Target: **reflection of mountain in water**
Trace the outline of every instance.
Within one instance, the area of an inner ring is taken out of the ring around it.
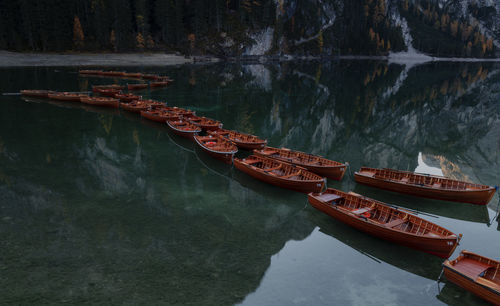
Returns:
[[[453,63],[433,63],[411,69],[403,83],[394,90],[401,68],[395,64],[389,66],[381,62],[341,62],[319,63],[315,65],[296,65],[288,62],[279,70],[279,78],[273,84],[273,96],[258,113],[264,116],[254,115],[260,122],[261,136],[269,138],[271,145],[281,145],[324,155],[336,160],[349,161],[354,169],[364,165],[412,170],[416,169],[418,153],[438,161],[445,175],[491,185],[496,184],[499,176],[500,122],[499,94],[500,74],[494,64],[484,63],[457,64]],[[387,88],[394,89],[387,95]]]
[[[155,130],[136,122],[82,112],[78,110],[39,105],[35,111],[41,116],[53,116],[60,119],[56,126],[51,123],[39,123],[37,134],[28,130],[14,131],[15,137],[1,140],[3,151],[16,153],[16,159],[10,160],[1,154],[1,203],[12,203],[0,209],[3,218],[0,228],[5,235],[0,243],[9,266],[2,267],[2,287],[11,294],[3,294],[0,301],[30,301],[36,296],[51,301],[101,301],[108,298],[113,303],[128,302],[146,304],[161,302],[187,304],[235,304],[256,288],[269,265],[271,256],[277,253],[289,239],[303,239],[314,229],[302,213],[303,203],[286,202],[289,197],[267,197],[238,183],[213,175],[191,154],[171,143],[164,131]],[[14,118],[5,120],[1,125],[10,126]]]

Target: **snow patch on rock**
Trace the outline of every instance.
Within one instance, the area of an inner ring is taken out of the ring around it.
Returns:
[[[246,55],[263,55],[271,49],[272,45],[273,37],[274,33],[274,29],[270,27],[269,27],[264,30],[260,32],[258,32],[250,36],[256,43],[247,49],[244,53]]]

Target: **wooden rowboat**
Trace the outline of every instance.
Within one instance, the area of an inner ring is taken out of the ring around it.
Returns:
[[[121,94],[121,91],[117,89],[111,88],[107,89],[96,89],[96,92],[101,95],[111,97],[115,97],[115,95],[120,94]]]
[[[144,110],[147,110],[155,106],[160,106],[164,105],[163,103],[152,100],[134,100],[128,103],[126,102],[121,102],[120,104],[120,108],[121,108],[128,111],[139,113]]]
[[[171,82],[167,81],[161,81],[159,82],[151,82],[150,85],[152,87],[162,87],[169,86],[167,85]]]
[[[124,77],[131,78],[142,78],[142,73],[126,73],[125,71],[124,76]]]
[[[193,137],[195,141],[200,147],[204,151],[213,157],[226,163],[231,164],[233,160],[234,155],[238,150],[234,144],[227,140],[221,137],[209,135],[210,136],[201,136],[195,135]]]
[[[155,79],[161,78],[157,75],[153,74],[143,74],[142,77],[144,79],[153,80],[157,80]]]
[[[218,129],[220,130],[210,131],[208,134],[219,135],[231,141],[241,149],[252,150],[257,149],[261,149],[265,147],[267,143],[267,140],[261,139],[256,136],[249,134],[242,133],[235,131],[223,129]]]
[[[169,111],[177,114],[187,119],[188,119],[195,116],[195,112],[191,110],[177,107],[170,107],[164,106],[161,108],[163,108]]]
[[[446,229],[419,217],[408,211],[401,208],[393,207],[386,204],[351,192],[347,193],[332,188],[328,188],[324,193],[310,193],[308,196],[309,203],[315,208],[348,225],[372,235],[389,241],[426,252],[444,258],[448,258],[453,252],[461,239],[462,235],[457,235]]]
[[[118,99],[111,98],[105,97],[92,97],[87,96],[79,98],[81,99],[79,100],[83,103],[91,105],[98,106],[108,107],[117,108],[119,107],[119,103]]]
[[[460,254],[459,257],[452,261],[446,260],[443,264],[443,268],[446,279],[467,290],[495,305],[500,305],[500,262],[474,253],[463,250]]]
[[[122,101],[126,102],[130,102],[135,100],[139,100],[143,97],[137,95],[131,94],[125,94],[117,93],[119,94],[115,94],[114,97],[121,100]]]
[[[149,110],[144,110],[140,112],[141,116],[145,118],[150,120],[164,123],[169,120],[176,120],[180,119],[179,115],[163,109],[153,109]]]
[[[98,92],[98,90],[103,89],[110,89],[121,90],[125,89],[125,86],[120,85],[116,84],[112,84],[108,85],[98,85],[92,86],[92,91],[94,92]]]
[[[21,95],[26,96],[40,98],[49,98],[48,94],[54,94],[57,92],[46,90],[22,90],[20,91]]]
[[[81,70],[80,69],[79,74],[88,75],[100,75],[102,72],[102,70]]]
[[[125,72],[119,71],[103,71],[99,74],[105,76],[110,76],[123,77],[125,74]]]
[[[381,169],[362,167],[359,171],[354,174],[356,182],[374,187],[402,193],[410,194],[416,196],[458,202],[463,202],[481,205],[487,205],[495,193],[495,188],[490,186],[471,183],[456,180],[445,177],[390,169]]]
[[[193,116],[189,118],[190,122],[200,127],[204,130],[208,131],[212,130],[216,130],[222,128],[222,123],[218,121],[209,118],[203,117]]]
[[[263,157],[256,155],[250,155],[249,157],[242,159],[235,158],[233,162],[235,167],[241,171],[255,178],[270,184],[280,187],[294,190],[305,193],[312,192],[320,192],[324,187],[326,179],[318,175],[308,171],[304,168],[285,163],[277,160]]]
[[[55,93],[50,93],[48,94],[48,98],[56,100],[64,101],[79,102],[80,102],[81,97],[85,97],[88,95],[68,92],[59,92]]]
[[[185,137],[191,139],[200,132],[203,130],[199,127],[187,121],[183,120],[168,120],[166,123],[172,132],[180,136]]]
[[[144,84],[140,83],[142,84],[127,84],[128,91],[129,90],[140,90],[144,89],[148,87],[148,84]]]
[[[342,180],[348,165],[347,163],[342,163],[331,160],[315,155],[283,148],[266,147],[260,150],[254,150],[254,154],[286,162],[303,167],[312,172],[325,177],[336,180]]]

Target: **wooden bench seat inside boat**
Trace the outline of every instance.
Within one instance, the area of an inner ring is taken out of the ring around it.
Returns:
[[[299,171],[292,173],[288,175],[282,176],[282,178],[286,179],[296,176],[300,176],[302,172],[300,169]]]
[[[403,223],[407,221],[406,219],[396,219],[392,221],[385,224],[384,226],[388,228],[392,228],[402,224]]]
[[[370,207],[369,207],[366,207],[362,208],[351,211],[353,214],[360,215],[365,213],[369,213],[375,209]]]
[[[467,258],[463,258],[454,264],[455,269],[456,269],[462,273],[472,278],[475,278],[490,268],[492,268],[492,266],[486,263],[479,262],[475,260]]]
[[[343,197],[340,196],[335,194],[327,193],[325,193],[317,197],[318,199],[325,202],[329,202],[333,201],[335,202],[343,198]]]
[[[267,172],[268,172],[280,169],[282,166],[283,165],[280,165],[270,168],[263,170]]]
[[[261,162],[260,160],[247,160],[249,159],[245,160],[245,163],[249,165],[251,165]]]

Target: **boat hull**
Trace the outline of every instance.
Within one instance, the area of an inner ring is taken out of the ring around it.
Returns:
[[[309,194],[308,198],[310,205],[322,212],[358,230],[362,231],[379,238],[395,243],[422,251],[444,258],[448,258],[452,254],[458,243],[457,237],[456,236],[448,238],[439,238],[418,236],[400,231],[397,231],[352,215],[324,202],[317,199],[314,194]]]
[[[122,102],[121,104],[120,102],[120,108],[122,108],[124,110],[136,113],[141,113],[139,112],[144,111],[148,109],[148,106],[139,106],[135,105],[133,106],[129,104],[131,103],[126,103]]]
[[[82,97],[81,102],[89,105],[105,107],[118,108],[119,108],[119,101],[117,100],[112,100],[102,101],[91,98],[83,98]]]
[[[443,269],[445,277],[448,281],[452,282],[462,288],[495,305],[500,305],[500,292],[486,286],[479,284],[469,277],[461,273],[454,268],[447,259],[443,265]]]
[[[457,202],[469,203],[479,205],[487,205],[496,192],[494,188],[479,190],[450,190],[438,189],[417,185],[413,185],[371,177],[355,172],[354,177],[356,182],[373,187],[396,192],[422,197]]]
[[[55,93],[51,91],[37,90],[21,90],[21,94],[24,96],[39,98],[49,98],[49,93],[51,94]]]
[[[80,102],[82,95],[73,95],[55,94],[48,94],[48,97],[51,99],[63,101],[76,102]]]
[[[128,90],[140,90],[145,89],[149,86],[146,84],[128,84],[127,86]]]
[[[175,120],[179,119],[179,116],[175,115],[168,116],[160,115],[147,111],[140,111],[141,116],[147,119],[158,122],[165,123],[168,121],[166,120]]]
[[[267,142],[263,143],[255,143],[243,142],[233,141],[238,147],[239,148],[246,150],[256,150],[264,148],[266,146]]]
[[[253,177],[266,183],[268,183],[278,187],[289,189],[305,193],[314,192],[319,192],[323,189],[325,182],[324,180],[301,181],[297,181],[285,179],[275,176],[258,171],[254,170],[249,166],[243,163],[236,158],[233,162],[235,167],[239,170]]]

